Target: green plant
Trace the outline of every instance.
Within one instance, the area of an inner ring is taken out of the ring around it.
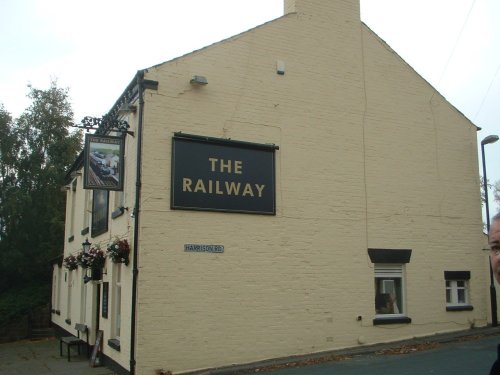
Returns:
[[[129,261],[130,247],[128,242],[126,239],[122,239],[116,238],[113,242],[108,245],[107,250],[107,256],[115,263],[125,263],[125,265],[129,265]]]
[[[99,246],[95,246],[97,247],[93,247],[86,253],[82,251],[76,256],[77,262],[81,267],[86,268],[96,269],[104,267],[105,259],[105,253],[101,250]]]
[[[70,271],[77,269],[78,265],[78,262],[77,257],[76,257],[72,255],[67,256],[69,257],[64,258],[63,263],[64,267],[66,268]]]

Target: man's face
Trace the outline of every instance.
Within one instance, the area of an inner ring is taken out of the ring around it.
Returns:
[[[489,243],[491,250],[491,266],[496,279],[499,284],[500,282],[500,220],[494,220],[490,228]]]

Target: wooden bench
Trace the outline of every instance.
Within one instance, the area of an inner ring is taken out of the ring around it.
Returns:
[[[63,342],[67,347],[67,358],[70,362],[70,350],[71,346],[77,346],[78,353],[80,356],[80,348],[82,344],[87,344],[87,356],[88,354],[88,350],[89,346],[88,339],[88,328],[85,324],[75,323],[75,328],[77,331],[77,337],[73,336],[60,337],[60,356],[64,355],[63,354]],[[80,333],[85,333],[86,337],[86,342],[80,337]]]

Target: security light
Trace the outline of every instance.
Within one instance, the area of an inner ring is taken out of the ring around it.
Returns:
[[[204,85],[208,84],[207,78],[204,76],[194,75],[190,81],[191,84],[198,85]]]

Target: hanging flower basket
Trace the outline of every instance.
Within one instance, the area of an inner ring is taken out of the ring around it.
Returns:
[[[93,247],[86,253],[82,251],[78,254],[76,258],[78,263],[82,268],[101,269],[104,267],[105,261],[105,255],[103,251],[98,247]]]
[[[125,263],[126,266],[128,266],[129,262],[130,247],[128,241],[125,239],[120,239],[118,238],[108,245],[107,250],[107,256],[115,263]]]
[[[77,257],[73,256],[74,255],[69,255],[69,256],[64,258],[63,263],[64,267],[68,269],[70,271],[77,269],[78,265],[78,262]]]

